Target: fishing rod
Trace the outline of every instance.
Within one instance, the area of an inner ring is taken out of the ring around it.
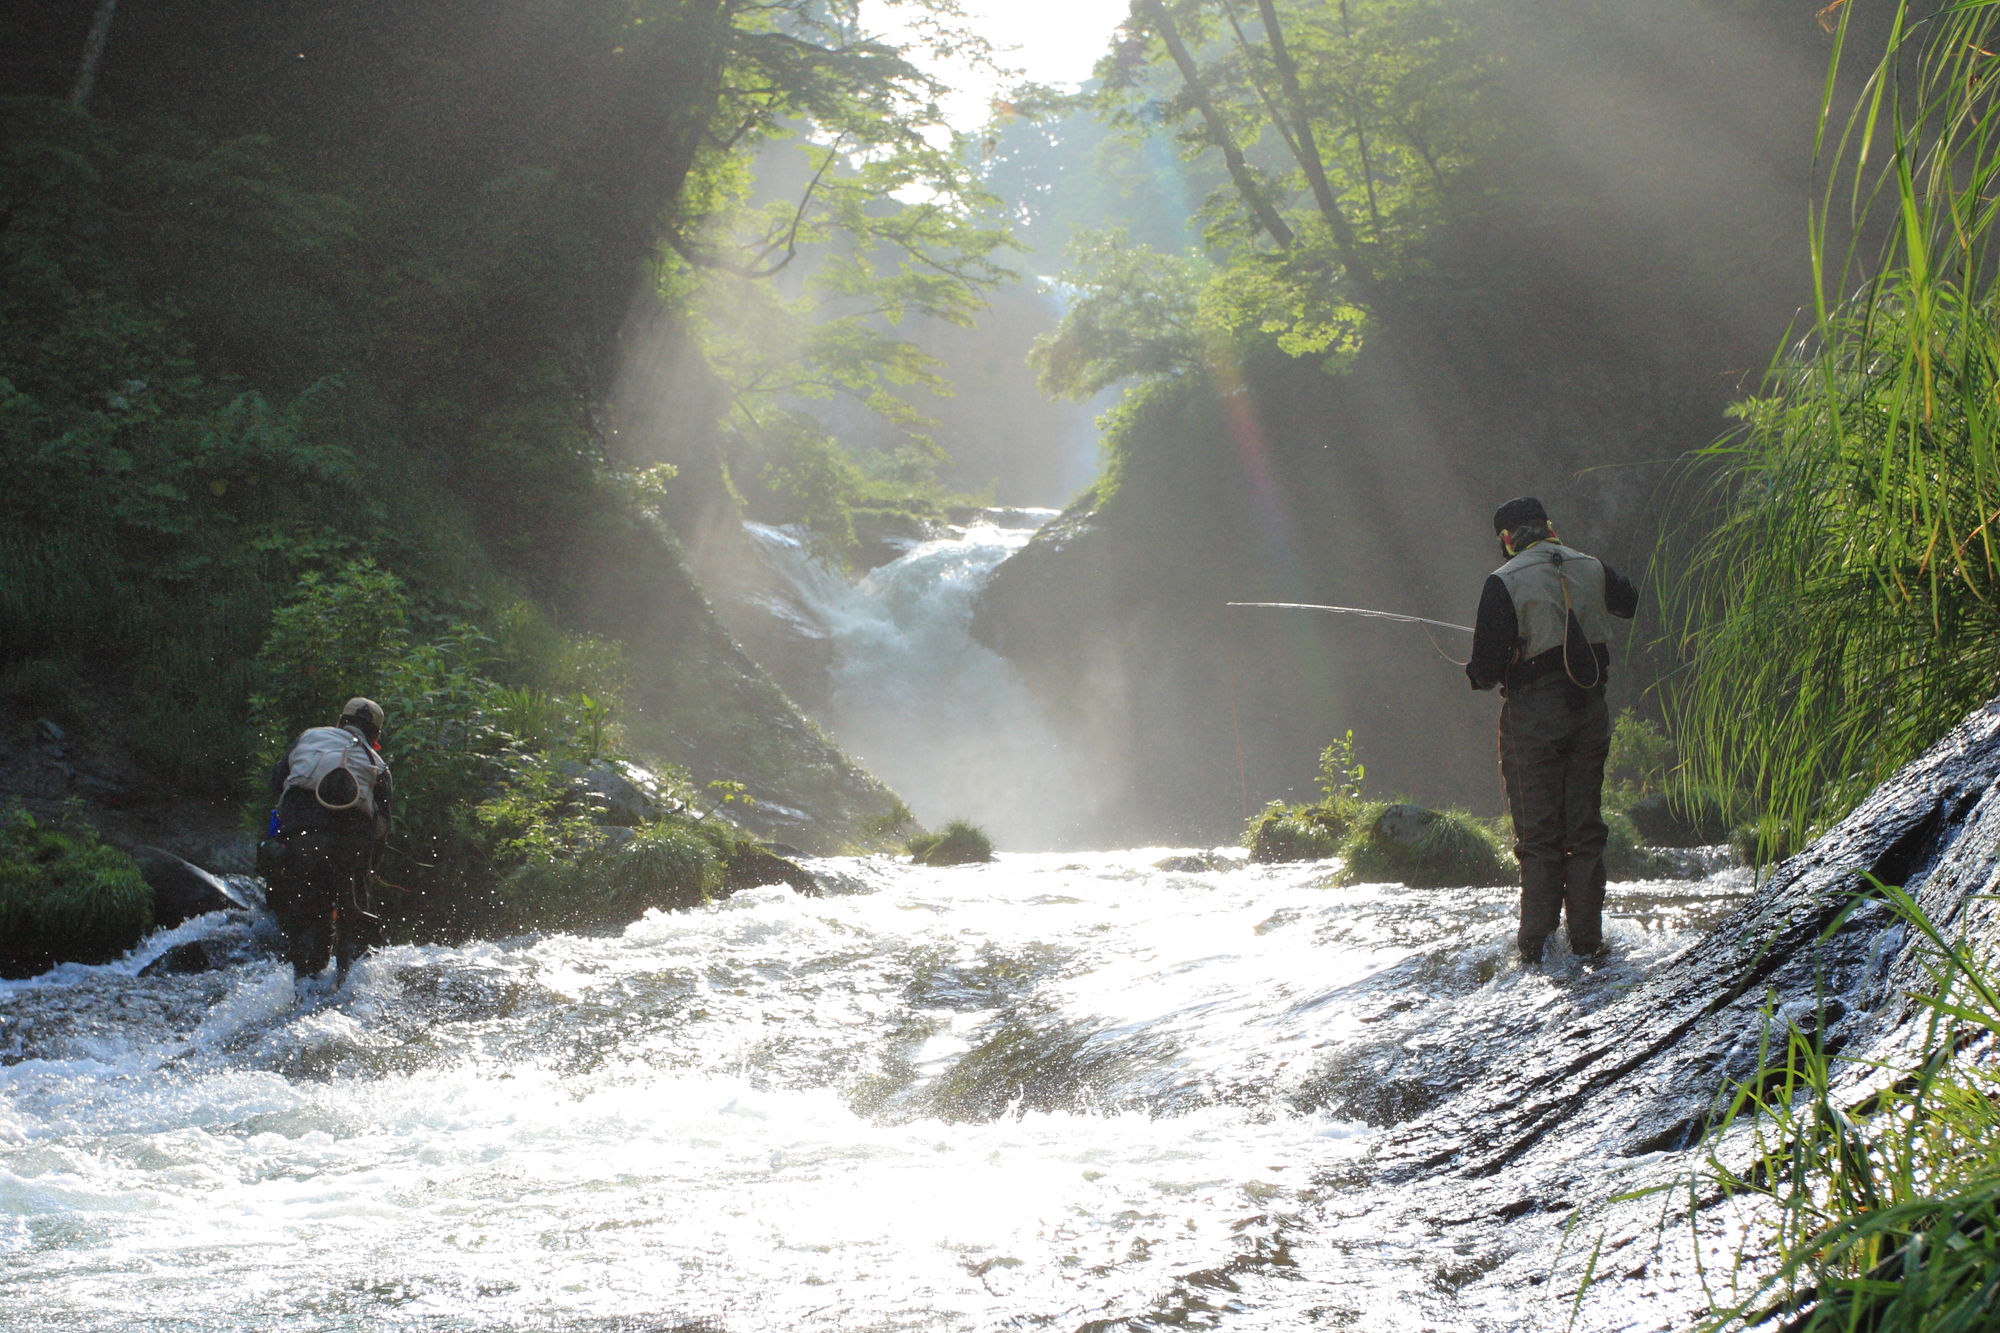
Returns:
[[[1472,627],[1428,618],[1363,608],[1310,604],[1271,602],[1232,602],[1225,603],[1229,608],[1256,608],[1318,611],[1421,625],[1435,652],[1455,666],[1468,665],[1447,654],[1431,635],[1428,626],[1476,634]],[[1248,819],[1247,780],[1240,725],[1237,714],[1236,686],[1234,653],[1232,648],[1228,659],[1232,724],[1234,728],[1244,815]]]
[[[1377,618],[1398,622],[1420,624],[1475,634],[1473,627],[1421,617],[1370,609],[1312,604],[1269,602],[1228,602],[1227,606],[1236,607],[1309,610]]]

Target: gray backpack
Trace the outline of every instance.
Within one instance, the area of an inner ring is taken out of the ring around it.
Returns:
[[[354,810],[371,818],[375,812],[374,793],[376,779],[388,766],[358,734],[344,727],[318,727],[302,732],[291,752],[291,764],[284,788],[303,788],[311,792],[322,807],[335,811]]]

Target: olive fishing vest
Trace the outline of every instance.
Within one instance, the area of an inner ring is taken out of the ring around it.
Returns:
[[[336,811],[352,809],[370,817],[375,813],[374,788],[376,777],[388,768],[386,763],[356,732],[344,727],[322,727],[305,730],[294,744],[285,789],[298,788],[308,790],[323,807]]]
[[[1606,607],[1604,566],[1595,558],[1554,542],[1543,541],[1518,554],[1494,571],[1509,593],[1515,609],[1522,661],[1563,645],[1567,634],[1566,610],[1572,608],[1590,645],[1606,644],[1610,636],[1609,612]],[[1569,586],[1566,609],[1564,584]]]

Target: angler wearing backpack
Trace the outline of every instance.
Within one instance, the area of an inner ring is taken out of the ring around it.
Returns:
[[[270,905],[286,936],[290,960],[299,979],[318,975],[337,948],[337,986],[363,945],[372,942],[376,918],[369,912],[368,881],[387,841],[394,793],[388,766],[378,752],[384,710],[367,698],[350,699],[334,727],[314,727],[302,733],[271,771],[271,788],[278,799],[274,835],[262,848]]]
[[[1562,921],[1571,952],[1586,959],[1602,957],[1607,827],[1601,815],[1601,790],[1612,730],[1605,694],[1612,618],[1633,619],[1639,602],[1636,586],[1596,558],[1561,543],[1539,499],[1524,496],[1501,505],[1493,520],[1505,561],[1484,583],[1467,674],[1475,690],[1501,687],[1500,754],[1522,880],[1518,949],[1527,963],[1540,964],[1546,940]]]

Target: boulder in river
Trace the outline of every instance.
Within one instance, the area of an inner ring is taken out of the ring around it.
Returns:
[[[171,853],[155,847],[141,846],[133,851],[140,873],[153,893],[153,916],[156,927],[169,928],[193,917],[214,911],[253,907],[254,903],[221,878]]]
[[[991,862],[994,858],[992,841],[983,830],[967,821],[954,819],[937,832],[919,834],[909,842],[908,847],[913,863],[939,867]]]
[[[599,759],[586,764],[569,764],[564,768],[582,790],[599,824],[617,827],[636,827],[656,820],[664,813],[662,801],[656,797],[658,779],[647,769],[619,761]]]
[[[139,975],[145,977],[198,974],[215,970],[217,964],[210,958],[204,940],[190,940],[171,947],[140,970]]]
[[[1214,851],[1172,855],[1155,862],[1153,868],[1172,873],[1196,874],[1228,871],[1242,868],[1245,863],[1243,859]]]
[[[812,875],[793,861],[757,844],[744,843],[725,865],[723,887],[728,892],[770,884],[785,883],[804,896],[818,896],[820,889]]]
[[[901,510],[857,509],[850,513],[852,529],[856,540],[855,565],[864,570],[872,569],[892,562],[924,543],[947,535],[944,526],[927,518]]]

